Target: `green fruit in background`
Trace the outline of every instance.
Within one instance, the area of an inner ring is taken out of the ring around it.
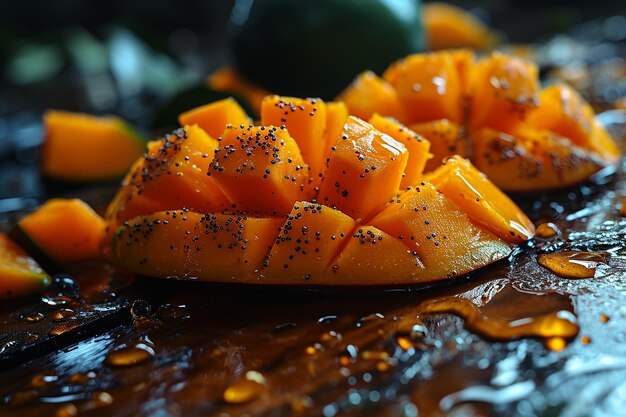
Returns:
[[[425,42],[420,17],[420,5],[418,0],[237,0],[232,12],[230,22],[230,36],[234,64],[239,72],[247,79],[274,93],[299,96],[317,96],[328,99],[335,96],[348,85],[357,74],[365,70],[382,71],[394,60],[424,49]]]

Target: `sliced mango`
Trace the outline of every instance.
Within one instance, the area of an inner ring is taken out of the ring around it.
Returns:
[[[44,113],[44,127],[45,133],[41,156],[41,172],[46,177],[57,180],[75,182],[101,181],[121,178],[130,167],[135,159],[141,155],[145,148],[145,144],[141,135],[122,119],[114,116],[106,117],[100,117],[83,114],[52,110]]]
[[[179,115],[179,122],[181,126],[189,126],[197,124],[213,138],[217,138],[224,130],[227,124],[237,125],[245,124],[249,124],[250,120],[239,104],[231,97],[225,99],[204,105],[188,111]]]
[[[269,126],[250,126],[243,127],[230,125],[223,133],[219,148],[215,152],[215,156],[210,164],[208,174],[216,179],[222,189],[237,210],[268,215],[279,215],[287,213],[291,210],[294,201],[307,199],[308,168],[303,159],[297,143],[290,135],[286,128]]]
[[[441,2],[430,2],[422,5],[422,19],[429,49],[434,50],[451,48],[466,47],[480,49],[488,49],[494,46],[497,40],[497,36],[492,33],[486,25],[477,18],[463,9],[447,3]]]
[[[0,234],[0,299],[6,299],[24,296],[37,293],[49,283],[49,277],[33,259],[22,249],[4,234]]]
[[[260,218],[237,215],[196,213],[185,210],[172,210],[133,218],[124,224],[115,234],[112,244],[112,259],[116,264],[135,273],[158,277],[172,277],[190,279],[201,279],[222,282],[245,282],[249,280],[256,280],[255,273],[261,266],[271,247],[282,221],[278,218]]]
[[[319,191],[317,199],[320,203],[336,208],[356,219],[367,219],[380,210],[399,188],[408,158],[408,152],[406,147],[389,136],[378,131],[366,122],[351,116],[345,125],[340,138],[333,147]]]

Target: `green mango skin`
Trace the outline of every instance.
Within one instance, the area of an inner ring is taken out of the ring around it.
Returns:
[[[284,95],[318,97],[331,100],[339,93],[362,71],[369,70],[380,73],[392,62],[409,54],[425,50],[425,39],[420,17],[420,4],[418,0],[237,0],[231,14],[229,30],[234,65],[245,78],[274,93]]]

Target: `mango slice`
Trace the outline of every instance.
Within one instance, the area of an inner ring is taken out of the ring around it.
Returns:
[[[179,117],[180,126],[190,125],[189,126],[197,124],[200,127],[212,137],[217,138],[224,130],[227,124],[237,125],[248,124],[250,120],[241,106],[231,97],[201,106],[183,113]]]
[[[501,239],[512,243],[519,244],[532,237],[535,232],[534,224],[524,215],[519,211],[513,201],[488,180],[486,176],[471,165],[469,161],[458,156],[454,156],[448,159],[445,163],[432,173],[426,175],[425,180],[430,182],[444,195],[453,201],[459,206],[464,208],[466,213],[474,222],[484,226]]]
[[[323,205],[306,202],[296,202],[285,223],[280,230],[261,274],[270,278],[287,274],[296,278],[300,277],[303,281],[317,282],[319,274],[323,276],[345,240],[351,233],[355,226],[355,221],[349,216],[339,211]]]
[[[429,156],[429,143],[397,121],[375,114],[371,124],[348,114],[343,103],[272,96],[264,100],[265,117],[278,117],[282,126],[228,125],[213,150],[211,158],[204,158],[204,175],[195,178],[222,191],[230,205],[218,210],[182,205],[188,197],[173,201],[178,207],[153,206],[144,198],[141,212],[121,223],[112,219],[128,217],[124,207],[125,195],[134,189],[131,180],[123,185],[107,211],[107,219],[115,232],[104,238],[103,245],[113,263],[131,272],[152,276],[239,283],[320,286],[421,284],[463,274],[507,256],[513,246],[530,238],[534,232],[532,224],[512,202],[468,162],[462,159],[450,159],[444,166],[425,176],[423,171]],[[301,148],[311,145],[312,140],[318,141],[313,148],[324,159],[319,186],[313,181]],[[185,175],[173,175],[161,190],[164,196],[184,186]],[[181,167],[187,151],[176,155]],[[149,154],[164,145],[150,144]],[[207,147],[204,141],[185,142]],[[315,115],[323,108],[326,112],[323,118]]]
[[[144,149],[145,144],[141,135],[122,119],[114,116],[106,117],[99,117],[83,114],[52,110],[44,113],[44,128],[45,132],[44,141],[41,153],[41,171],[44,176],[56,180],[71,182],[87,182],[120,179],[130,167],[135,159],[140,156]]]
[[[405,146],[389,136],[378,131],[367,123],[354,117],[350,117],[344,127],[340,138],[333,147],[319,191],[318,202],[336,208],[356,219],[367,219],[380,210],[399,188],[408,159],[408,152]]]
[[[380,92],[358,78],[338,97],[345,98],[350,112],[369,119],[376,113],[390,118],[402,114],[401,122],[430,141],[433,158],[426,163],[425,171],[433,171],[447,157],[457,154],[468,158],[504,191],[535,191],[567,187],[586,180],[598,170],[615,164],[620,160],[621,154],[615,142],[597,120],[592,109],[570,86],[554,85],[540,90],[537,67],[530,62],[496,52],[476,61],[472,53],[464,49],[411,55],[390,65],[384,74],[387,90],[384,97],[397,97],[401,105],[401,110],[382,105],[387,99],[377,99]],[[513,141],[513,153],[502,152],[511,147]]]
[[[508,255],[510,249],[508,245],[490,232],[473,224],[467,214],[450,199],[438,192],[434,185],[426,182],[398,196],[369,223],[373,226],[402,241],[411,252],[421,260],[431,279],[438,279],[463,274]]]
[[[346,88],[336,99],[345,103],[349,109],[350,114],[365,120],[369,119],[375,112],[405,122],[406,118],[403,106],[394,87],[371,71],[367,71],[360,74],[351,85]]]
[[[49,200],[35,211],[22,218],[14,227],[10,234],[19,244],[33,254],[41,254],[45,263],[54,263],[58,265],[79,262],[100,257],[100,243],[105,227],[105,222],[91,207],[81,200],[77,199],[63,199],[57,198]]]
[[[466,47],[480,49],[487,49],[493,47],[497,40],[497,36],[492,33],[486,25],[477,18],[463,9],[447,3],[441,2],[430,2],[422,5],[422,21],[426,34],[428,49],[433,50],[452,48]]]
[[[49,281],[49,277],[33,259],[23,250],[4,234],[0,234],[0,299],[6,299],[34,294],[41,290]]]

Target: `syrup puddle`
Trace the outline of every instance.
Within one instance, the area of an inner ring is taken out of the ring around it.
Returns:
[[[479,335],[493,340],[506,341],[527,337],[572,339],[578,334],[579,329],[569,296],[553,292],[537,292],[518,289],[508,282],[502,289],[479,305],[467,299],[451,296],[426,301],[417,308],[419,315],[449,313],[464,319],[466,328]]]
[[[537,261],[540,265],[557,275],[564,278],[576,279],[589,278],[593,278],[596,270],[599,264],[608,264],[608,253],[604,252],[573,252],[570,251],[552,254],[542,254],[538,256]]]

